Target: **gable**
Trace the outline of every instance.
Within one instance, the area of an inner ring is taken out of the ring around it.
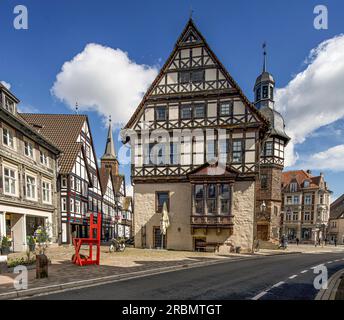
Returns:
[[[238,101],[237,106],[243,106],[242,115],[250,114],[248,122],[260,122],[267,124],[268,122],[250,102],[210,48],[201,34],[191,19],[190,19],[187,25],[178,40],[171,54],[143,98],[140,104],[125,127],[126,129],[131,128],[140,129],[140,126],[136,127],[134,125],[143,122],[152,121],[144,117],[145,109],[149,108],[149,103],[155,104],[156,99],[165,97],[171,100],[180,98],[181,96],[210,94],[218,96],[226,94],[231,97],[235,97]],[[150,119],[154,114],[154,110],[147,110]]]

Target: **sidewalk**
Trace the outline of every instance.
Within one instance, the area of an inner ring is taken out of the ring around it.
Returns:
[[[337,272],[329,279],[328,284],[328,288],[326,289],[321,289],[317,295],[315,299],[316,300],[344,300],[344,269],[342,269]]]
[[[247,255],[219,255],[210,253],[157,250],[127,248],[125,252],[109,253],[107,245],[101,248],[101,262],[100,266],[93,265],[81,267],[72,264],[71,259],[75,248],[67,246],[48,248],[47,255],[52,263],[49,267],[49,278],[43,279],[35,279],[35,269],[28,270],[28,289],[41,288],[51,287],[57,289],[61,289],[61,285],[69,284],[69,287],[80,285],[84,282],[86,283],[109,280],[121,276],[142,274],[146,272],[156,272],[195,266],[224,261],[230,259],[238,259]],[[19,274],[8,273],[4,274],[0,274],[0,299],[17,297],[13,284],[14,279]],[[9,255],[9,259],[18,258],[26,255],[23,253]],[[12,293],[11,297],[5,294]]]
[[[257,252],[255,254],[261,255],[282,254],[294,253],[313,254],[331,253],[334,252],[344,252],[344,246],[339,246],[335,247],[334,245],[320,246],[315,247],[314,245],[305,245],[301,244],[297,246],[296,244],[289,244],[287,248],[288,249],[282,250],[284,249],[261,249]]]

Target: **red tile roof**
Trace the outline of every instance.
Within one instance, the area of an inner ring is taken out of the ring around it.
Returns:
[[[51,141],[63,152],[59,160],[60,169],[60,173],[65,174],[69,173],[72,169],[82,144],[77,142],[77,138],[81,132],[83,124],[87,119],[87,115],[59,114],[38,114],[22,113],[19,115],[37,131]]]

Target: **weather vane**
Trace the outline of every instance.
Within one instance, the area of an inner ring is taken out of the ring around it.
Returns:
[[[194,12],[192,5],[190,5],[190,18],[191,20]]]
[[[263,68],[263,72],[266,72],[266,60],[267,52],[266,47],[267,49],[267,45],[266,41],[265,41],[262,46],[263,50],[264,59]]]
[[[78,113],[78,102],[76,102],[75,107],[75,111],[77,115]]]

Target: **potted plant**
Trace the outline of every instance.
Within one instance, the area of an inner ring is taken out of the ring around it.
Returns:
[[[35,238],[32,236],[28,236],[27,238],[27,242],[29,249],[30,252],[34,252],[35,251],[36,243]]]
[[[11,239],[9,237],[5,236],[4,235],[1,241],[1,251],[3,255],[8,255],[10,252],[11,243]]]
[[[45,253],[51,241],[50,234],[50,225],[48,224],[45,226],[39,226],[35,233],[36,242],[39,252],[36,256],[36,277],[37,279],[44,278],[48,277],[48,267],[49,261]]]

